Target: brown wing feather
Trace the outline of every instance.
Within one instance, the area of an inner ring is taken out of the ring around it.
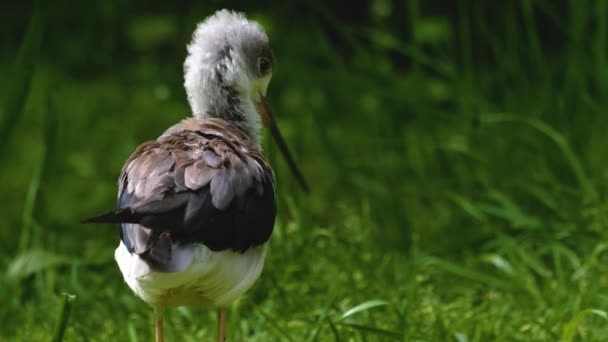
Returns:
[[[201,120],[189,119],[169,129],[157,140],[142,144],[125,163],[119,181],[118,213],[103,217],[103,221],[119,222],[122,241],[131,251],[146,256],[162,255],[170,257],[170,251],[151,251],[155,248],[166,248],[166,243],[157,243],[162,233],[165,241],[167,236],[173,243],[200,242],[215,250],[230,249],[242,251],[266,241],[270,236],[276,213],[273,172],[259,152],[254,149],[246,137],[221,120]],[[159,266],[168,264],[168,260],[149,260]]]

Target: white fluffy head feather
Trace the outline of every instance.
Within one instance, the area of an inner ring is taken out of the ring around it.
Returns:
[[[219,117],[234,121],[238,125],[241,120],[240,126],[251,135],[257,135],[260,127],[259,116],[256,111],[253,97],[257,96],[258,91],[264,95],[271,75],[274,62],[267,35],[258,23],[248,20],[243,14],[227,10],[220,10],[200,23],[195,30],[192,41],[188,46],[188,55],[184,63],[185,87],[193,114],[195,118]],[[260,69],[261,58],[270,63],[270,69]]]

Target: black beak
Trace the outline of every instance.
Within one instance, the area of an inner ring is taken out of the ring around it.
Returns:
[[[307,183],[291,155],[283,137],[279,130],[278,126],[277,126],[271,111],[264,97],[260,93],[260,103],[258,104],[260,115],[265,126],[269,128],[272,135],[288,164],[290,169],[305,193],[309,193],[309,188]]]

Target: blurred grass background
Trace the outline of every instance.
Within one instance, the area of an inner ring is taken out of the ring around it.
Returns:
[[[33,4],[29,1],[1,5],[0,56],[0,188],[2,201],[0,227],[0,341],[49,341],[53,335],[64,292],[75,295],[65,341],[150,341],[153,333],[152,310],[130,293],[112,259],[119,237],[114,227],[83,226],[78,221],[113,207],[118,171],[138,143],[155,138],[166,128],[190,114],[181,80],[185,47],[197,22],[222,7],[241,10],[264,25],[274,46],[278,65],[268,95],[281,127],[313,189],[309,196],[303,196],[269,138],[264,145],[279,177],[279,215],[263,275],[251,291],[229,310],[229,339],[237,341],[603,341],[608,333],[607,225],[608,157],[608,2],[597,0],[446,1],[434,0],[359,0],[347,6],[315,0],[279,3],[234,1],[132,2],[117,1],[71,2],[63,0]],[[215,311],[180,308],[167,313],[167,341],[203,341],[215,339]]]

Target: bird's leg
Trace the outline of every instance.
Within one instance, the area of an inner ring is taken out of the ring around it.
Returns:
[[[155,330],[156,338],[156,342],[162,342],[164,341],[163,330],[163,309],[160,307],[156,307],[154,308],[156,321]]]
[[[226,309],[227,308],[223,307],[218,309],[218,342],[225,342],[226,340]]]

